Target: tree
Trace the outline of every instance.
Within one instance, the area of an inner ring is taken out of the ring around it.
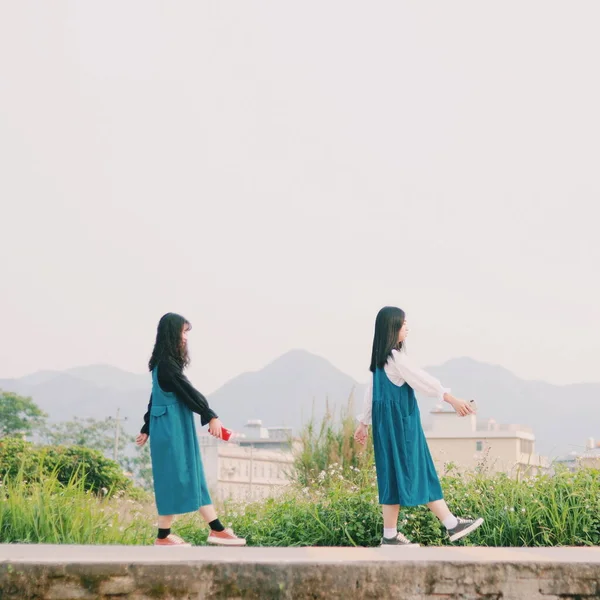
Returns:
[[[24,486],[51,478],[65,485],[74,480],[80,480],[86,490],[98,492],[104,488],[112,492],[131,490],[131,483],[119,465],[96,450],[78,446],[38,446],[17,437],[7,437],[0,440],[0,478],[3,482],[12,481],[13,485]]]
[[[27,435],[31,433],[33,429],[42,425],[47,415],[28,397],[24,397],[12,392],[8,392],[0,390],[0,438],[17,435]]]
[[[115,458],[115,443],[117,439],[116,430],[118,423],[112,418],[101,420],[90,418],[81,419],[76,417],[71,421],[49,424],[42,430],[42,438],[44,442],[52,445],[75,446],[82,446],[100,451],[109,458]],[[116,457],[119,463],[128,444],[127,436],[119,436]]]

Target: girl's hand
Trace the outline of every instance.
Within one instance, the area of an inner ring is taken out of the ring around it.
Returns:
[[[135,441],[138,446],[142,447],[147,442],[148,438],[148,434],[140,433],[137,437]]]
[[[217,418],[213,418],[209,423],[209,433],[215,437],[222,439],[222,425],[221,421]]]
[[[366,443],[368,433],[368,429],[366,425],[361,422],[357,427],[354,436],[355,441],[363,445]]]
[[[469,402],[456,398],[452,398],[450,402],[451,405],[459,416],[462,417],[466,416],[475,412],[472,408]]]

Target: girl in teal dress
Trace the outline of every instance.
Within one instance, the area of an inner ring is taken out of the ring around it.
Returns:
[[[208,544],[244,546],[245,540],[236,536],[231,529],[224,528],[217,516],[211,500],[203,468],[196,431],[194,412],[200,415],[202,425],[208,424],[210,434],[218,438],[222,438],[221,423],[216,414],[211,410],[205,397],[195,389],[182,372],[189,363],[187,337],[192,325],[180,315],[169,313],[161,318],[158,326],[156,340],[149,366],[152,376],[152,393],[142,429],[135,442],[142,447],[150,438],[150,446],[155,495],[158,512],[158,535],[154,545],[161,546],[190,546],[170,531],[174,515],[198,510],[210,528]]]
[[[376,320],[370,369],[372,376],[365,395],[365,408],[355,433],[355,440],[362,444],[366,442],[369,423],[372,427],[379,496],[383,511],[384,529],[381,545],[417,546],[396,530],[400,505],[407,507],[425,504],[440,520],[446,528],[451,541],[455,541],[471,533],[483,523],[483,519],[464,519],[453,515],[444,500],[442,491],[421,424],[419,408],[415,396],[415,391],[437,398],[450,404],[459,416],[465,416],[473,412],[469,402],[456,398],[435,379],[414,365],[405,354],[403,346],[408,330],[404,311],[395,307],[385,307],[379,311]]]

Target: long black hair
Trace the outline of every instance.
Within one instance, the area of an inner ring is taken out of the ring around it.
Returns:
[[[158,325],[156,339],[152,354],[148,366],[151,372],[161,360],[167,360],[173,362],[183,370],[189,363],[189,356],[187,346],[182,340],[182,333],[184,329],[191,330],[191,325],[183,316],[173,313],[166,313],[160,320]]]
[[[401,350],[404,344],[398,341],[398,337],[405,320],[405,315],[404,311],[396,307],[386,306],[379,311],[376,318],[371,360],[370,371],[375,372],[377,368],[383,368],[392,352],[392,349]]]

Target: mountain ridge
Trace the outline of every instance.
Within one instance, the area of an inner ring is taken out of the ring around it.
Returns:
[[[567,453],[570,449],[582,447],[590,436],[600,438],[600,417],[596,407],[600,398],[600,383],[578,383],[557,385],[542,381],[522,379],[504,367],[481,362],[469,357],[458,357],[426,369],[459,397],[478,399],[479,419],[493,418],[502,423],[519,423],[532,427],[538,441],[538,451],[548,454]],[[329,407],[337,412],[346,407],[352,395],[355,414],[361,410],[364,384],[356,381],[328,360],[297,347],[272,360],[261,369],[240,373],[209,395],[209,402],[226,426],[239,430],[251,419],[261,419],[266,426],[290,426],[296,431],[312,417],[318,422]],[[0,388],[31,397],[55,421],[83,417],[104,418],[115,415],[118,408],[124,420],[125,429],[132,433],[139,430],[149,397],[151,381],[148,374],[134,374],[113,366],[104,364],[75,367],[64,371],[41,371],[16,379],[0,379]],[[430,409],[437,404],[435,400],[419,397],[424,423],[428,423]]]

